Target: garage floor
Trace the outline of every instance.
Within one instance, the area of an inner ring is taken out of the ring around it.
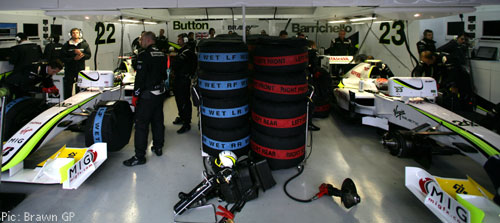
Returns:
[[[260,194],[258,199],[248,202],[241,212],[236,215],[236,222],[242,223],[251,222],[439,222],[437,218],[407,190],[404,184],[404,166],[420,166],[414,160],[392,157],[382,145],[376,129],[347,121],[335,115],[328,118],[314,121],[322,130],[314,133],[312,154],[306,165],[304,173],[288,185],[289,192],[297,197],[307,198],[316,193],[320,184],[324,182],[340,187],[344,178],[351,177],[356,184],[362,200],[360,204],[348,210],[342,207],[338,198],[325,197],[308,204],[298,203],[288,198],[283,191],[283,185],[286,180],[297,172],[296,168],[272,172],[278,185]],[[148,151],[146,165],[131,167],[122,166],[122,161],[131,157],[134,153],[133,138],[124,149],[119,152],[108,154],[108,160],[77,190],[63,190],[61,185],[41,185],[6,183],[0,184],[0,192],[27,193],[27,198],[10,212],[10,216],[16,216],[16,221],[24,222],[26,214],[56,216],[59,223],[68,220],[75,222],[173,222],[173,206],[178,201],[177,194],[181,191],[188,192],[201,181],[202,161],[200,153],[200,138],[194,123],[190,132],[180,135],[175,132],[180,126],[175,126],[171,123],[177,115],[174,98],[170,97],[165,104],[166,142],[163,156],[158,157]],[[434,157],[434,164],[428,171],[432,174],[440,176],[465,178],[466,173],[492,192],[492,186],[487,176],[479,165],[464,156],[455,155]],[[54,150],[66,143],[70,146],[83,146],[84,142],[83,134],[64,132],[45,147]],[[205,209],[188,212],[185,220],[211,222],[205,215]],[[73,219],[63,218],[70,216],[71,211],[74,215]]]

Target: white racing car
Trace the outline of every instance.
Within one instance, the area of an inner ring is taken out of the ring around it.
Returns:
[[[117,151],[127,144],[129,140],[133,123],[129,101],[123,101],[123,99],[131,99],[123,86],[115,86],[116,77],[112,71],[82,71],[78,78],[78,86],[85,90],[51,107],[35,117],[8,139],[3,146],[3,156],[1,169],[2,173],[2,181],[33,183],[63,183],[67,180],[74,181],[72,177],[76,170],[70,165],[83,162],[88,166],[91,159],[94,170],[107,158],[107,151]],[[80,156],[75,152],[66,153],[66,149],[59,150],[43,167],[38,167],[33,170],[23,169],[23,163],[24,159],[35,152],[57,135],[71,126],[81,123],[86,119],[85,132],[86,145],[91,147],[80,151]],[[75,186],[68,183],[63,188],[75,188]],[[133,91],[133,88],[127,87],[128,91]],[[86,175],[78,173],[76,177]],[[104,141],[108,144],[98,144]]]

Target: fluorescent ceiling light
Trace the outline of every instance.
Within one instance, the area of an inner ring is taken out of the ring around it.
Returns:
[[[54,11],[49,11],[45,12],[45,15],[50,16],[78,16],[76,15],[85,16],[89,16],[93,15],[100,16],[120,16],[121,12],[117,10],[77,10],[79,11],[71,10],[52,10]]]
[[[377,18],[375,17],[364,17],[366,18],[361,18],[351,19],[348,21],[355,22],[360,21],[373,20]]]
[[[387,23],[392,22],[394,21],[376,21],[373,23]]]
[[[156,22],[151,22],[145,21],[144,24],[148,24],[152,25],[159,24]]]
[[[361,25],[366,23],[363,22],[360,22],[356,23],[351,23],[351,25]]]
[[[91,18],[89,16],[85,16],[85,19],[88,20]]]
[[[415,15],[414,13],[414,17],[420,17],[422,15],[420,13],[416,13]]]
[[[338,20],[334,21],[328,21],[328,23],[344,23],[348,21],[345,20]]]
[[[125,22],[136,23],[140,23],[141,21],[129,19],[121,19],[118,21]]]

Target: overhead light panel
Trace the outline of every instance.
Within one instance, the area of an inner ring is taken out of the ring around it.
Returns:
[[[348,21],[345,20],[337,20],[333,21],[328,21],[328,23],[344,23]]]
[[[129,19],[119,19],[119,21],[124,22],[137,23],[141,23],[141,21]]]
[[[414,13],[414,17],[420,17],[422,15],[420,13],[416,13],[415,15]]]
[[[87,20],[89,20],[91,18],[88,16],[83,17]]]
[[[375,17],[364,17],[366,18],[361,18],[351,19],[348,21],[355,22],[362,21],[373,20],[377,18]]]
[[[351,25],[361,25],[366,23],[363,22],[359,22],[355,23],[351,23]]]
[[[387,23],[392,22],[394,21],[376,21],[373,23]]]
[[[153,22],[145,21],[144,24],[154,25],[159,23],[156,22]]]

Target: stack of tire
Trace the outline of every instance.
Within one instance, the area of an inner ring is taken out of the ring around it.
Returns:
[[[209,39],[201,41],[199,45],[199,54],[198,58],[200,70],[198,76],[198,85],[201,95],[201,103],[200,107],[202,128],[202,133],[203,151],[211,156],[217,157],[220,152],[227,150],[234,152],[237,156],[248,155],[250,138],[249,121],[248,115],[249,111],[248,97],[247,93],[248,87],[248,54],[246,44],[240,39],[222,39]]]
[[[315,93],[313,97],[314,106],[313,117],[318,118],[326,118],[329,116],[331,108],[330,99],[331,95],[333,91],[332,87],[332,80],[327,70],[320,68],[313,76],[313,80],[315,88]]]
[[[305,158],[305,135],[307,115],[307,106],[306,95],[308,87],[305,70],[308,64],[307,42],[303,39],[280,39],[268,37],[258,42],[253,53],[254,68],[253,77],[252,124],[251,147],[254,155],[266,158],[272,170],[291,168],[298,165]]]

